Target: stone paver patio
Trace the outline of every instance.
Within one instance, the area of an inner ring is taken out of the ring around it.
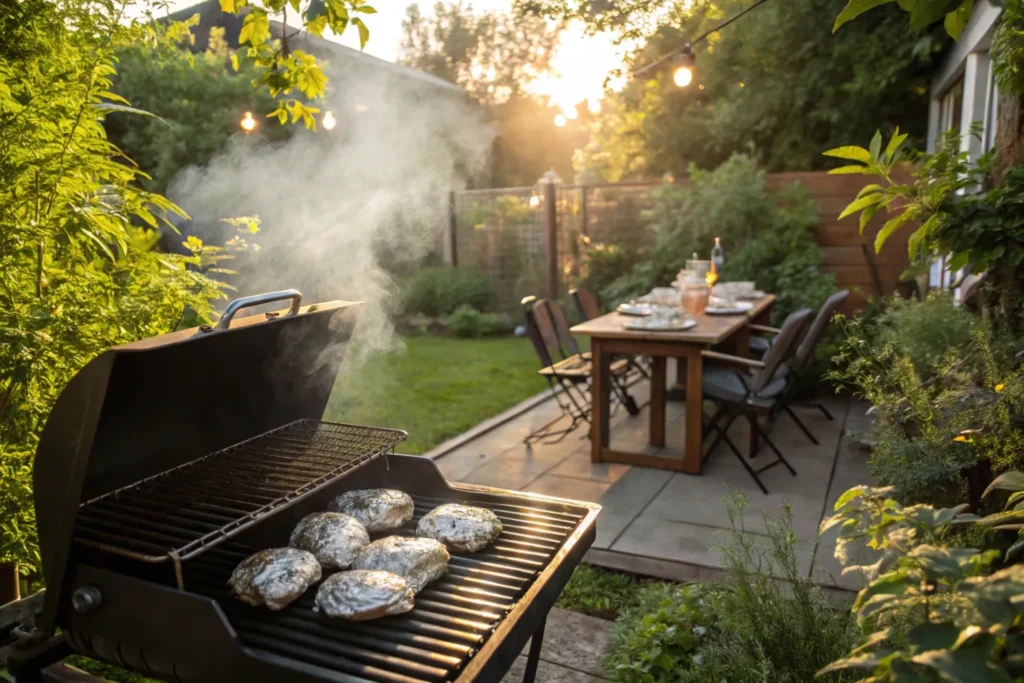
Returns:
[[[788,416],[781,416],[769,433],[797,472],[796,478],[780,465],[760,475],[771,494],[763,494],[724,443],[705,464],[702,476],[609,463],[590,463],[590,445],[583,426],[556,445],[538,444],[529,449],[521,442],[526,435],[558,414],[554,401],[547,401],[434,459],[449,480],[599,502],[604,508],[597,521],[598,536],[586,560],[593,564],[677,580],[714,577],[722,566],[716,547],[730,528],[725,496],[742,492],[748,503],[742,522],[748,532],[763,535],[763,514],[779,515],[786,503],[792,508],[794,534],[800,539],[802,570],[824,584],[854,589],[860,587],[856,579],[840,577],[840,568],[833,557],[834,537],[817,538],[818,525],[845,489],[869,482],[867,456],[846,433],[863,433],[869,425],[865,404],[832,397],[824,401],[836,419],[829,422],[817,409],[794,408],[820,442],[814,446]],[[612,448],[654,452],[647,444],[647,409],[635,418],[620,410],[611,420]],[[667,447],[660,453],[681,457],[684,431],[683,403],[670,402],[667,411]],[[746,443],[746,425],[737,421],[729,433],[741,450]],[[768,463],[775,455],[765,447],[753,464]],[[643,382],[632,389],[637,398],[646,401],[647,387]],[[811,572],[814,557],[818,566]]]

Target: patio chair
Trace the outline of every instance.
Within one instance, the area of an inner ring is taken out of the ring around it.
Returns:
[[[814,359],[816,349],[832,319],[849,297],[849,290],[842,290],[830,296],[821,307],[799,343],[793,356],[780,370],[782,374],[791,373],[798,374],[804,371]],[[793,404],[805,407],[818,408],[830,422],[835,419],[822,402],[816,401],[794,404],[793,395],[797,388],[797,382],[787,382],[787,389],[779,401],[780,410],[784,410],[794,421],[813,444],[817,445],[819,441],[792,409]],[[769,334],[778,334],[778,329],[756,325],[750,325],[751,330]],[[756,337],[751,340],[752,351],[755,339],[762,339],[770,349],[775,338]]]
[[[587,290],[573,288],[568,291],[574,302],[580,315],[583,320],[591,320],[602,315],[600,303],[597,295]],[[640,379],[650,379],[650,360],[646,357],[627,357],[631,370],[635,372],[635,376],[630,378],[629,385]]]
[[[528,445],[546,439],[554,439],[545,443],[557,443],[578,427],[580,422],[590,422],[591,400],[589,385],[591,374],[591,361],[580,353],[568,329],[560,309],[549,301],[531,296],[522,300],[526,322],[527,335],[531,340],[541,365],[538,373],[546,379],[550,389],[561,411],[560,415],[527,436],[523,441]],[[620,385],[621,379],[629,369],[625,360],[613,362],[611,367],[612,389],[621,402],[624,390]],[[564,429],[552,430],[555,424],[566,416],[570,418],[570,424]],[[556,320],[561,320],[563,325],[556,324]]]
[[[704,431],[705,438],[715,431],[715,439],[702,458],[706,461],[723,440],[766,495],[768,491],[757,475],[781,463],[795,476],[796,472],[767,434],[760,435],[778,458],[774,461],[755,470],[728,436],[728,430],[738,417],[747,417],[752,429],[757,428],[759,418],[764,415],[772,417],[776,414],[780,396],[784,395],[787,385],[794,381],[795,373],[778,373],[779,369],[793,357],[799,339],[811,318],[811,309],[803,309],[788,316],[780,329],[775,341],[763,359],[759,361],[712,351],[701,351],[705,361],[702,386],[703,397],[716,405],[716,412],[707,421]]]

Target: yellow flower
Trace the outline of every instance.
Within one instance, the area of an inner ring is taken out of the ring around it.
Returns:
[[[1000,384],[995,385],[994,389],[996,393],[1000,393],[1005,388],[1005,384],[1004,383],[1000,383]]]

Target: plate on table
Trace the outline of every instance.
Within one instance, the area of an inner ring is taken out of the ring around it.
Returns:
[[[626,322],[623,326],[625,329],[639,331],[682,331],[690,329],[697,325],[697,321],[692,319],[678,318],[671,319],[653,318],[640,318]]]
[[[618,306],[616,310],[619,313],[623,315],[643,317],[652,315],[654,309],[654,305],[647,303],[623,303]]]
[[[748,301],[739,301],[729,306],[716,306],[708,305],[705,309],[705,313],[709,315],[735,315],[744,314],[750,311],[753,307],[753,303]]]

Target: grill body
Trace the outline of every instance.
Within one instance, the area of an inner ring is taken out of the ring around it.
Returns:
[[[405,432],[320,422],[355,320],[357,305],[338,301],[300,308],[301,294],[292,290],[231,303],[219,327],[187,330],[111,349],[90,363],[71,381],[54,407],[38,447],[34,475],[36,509],[47,592],[36,626],[9,667],[19,683],[49,680],[46,667],[73,651],[156,678],[183,683],[239,681],[309,681],[405,683],[499,681],[533,635],[526,679],[533,679],[547,613],[593,541],[599,506],[483,487],[449,484],[431,460],[392,452]],[[314,588],[280,613],[245,605],[231,595],[226,582],[237,563],[256,550],[285,546],[296,523],[345,490],[381,487],[401,489],[414,497],[415,517],[399,534],[413,535],[416,521],[439,503],[458,502],[489,508],[503,521],[504,531],[493,545],[478,553],[452,556],[447,575],[419,592],[412,613],[357,623],[332,621],[312,612]],[[291,309],[231,320],[240,307],[284,298],[293,299]]]
[[[594,538],[599,507],[498,490],[449,484],[430,460],[414,456],[390,455],[368,462],[333,485],[268,518],[231,540],[183,563],[183,591],[149,565],[89,548],[77,549],[70,589],[94,588],[102,598],[99,606],[84,613],[69,608],[60,620],[74,651],[158,678],[175,681],[378,681],[412,683],[419,681],[499,681],[542,622]],[[413,495],[417,510],[410,527],[429,509],[443,502],[465,502],[495,510],[507,529],[491,548],[477,554],[452,556],[448,576],[420,592],[413,612],[359,624],[329,621],[311,612],[313,591],[278,614],[241,604],[230,596],[225,582],[235,564],[254,549],[286,545],[291,529],[307,513],[325,509],[328,500],[346,489],[396,487]]]

